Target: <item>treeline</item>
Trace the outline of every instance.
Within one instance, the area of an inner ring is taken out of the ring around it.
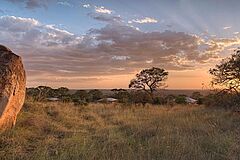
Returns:
[[[65,87],[61,87],[56,89],[46,86],[38,86],[40,87],[32,88],[28,88],[27,91],[27,98],[32,100],[35,101],[57,101],[66,102],[64,103],[72,102],[76,104],[77,105],[85,105],[89,103],[97,102],[101,99],[114,98],[116,99],[118,103],[133,104],[133,103],[137,104],[141,104],[145,105],[146,103],[160,105],[164,105],[185,104],[187,103],[186,99],[187,95],[167,95],[161,96],[156,94],[153,96],[141,90],[136,90],[116,89],[112,89],[110,92],[104,93],[100,90],[96,89],[90,90],[89,91],[85,90],[70,91],[69,89]],[[205,97],[199,93],[201,92],[194,92],[190,97],[197,100],[196,104],[203,104],[204,98]]]
[[[104,93],[100,90],[96,89],[90,90],[89,91],[85,90],[70,91],[67,87],[61,87],[56,89],[46,86],[41,86],[34,88],[27,88],[27,98],[36,101],[48,101],[53,99],[59,101],[67,103],[73,103],[76,105],[86,105],[89,103],[94,103],[98,102],[98,100],[106,98],[116,98],[118,103],[131,104],[141,104],[146,105],[144,104],[167,105],[184,104],[188,104],[186,97],[192,98],[196,100],[196,104],[208,106],[219,107],[229,109],[235,109],[240,110],[240,99],[238,95],[223,90],[223,91],[216,90],[206,95],[203,95],[199,92],[193,92],[191,96],[183,95],[185,94],[177,95],[170,94],[168,95],[161,95],[155,94],[153,97],[148,93],[141,90],[112,89],[111,92]]]
[[[48,86],[39,86],[35,88],[27,88],[27,98],[32,100],[35,101],[59,101],[67,103],[68,102],[73,102],[76,104],[86,104],[90,102],[96,102],[100,99],[103,98],[103,93],[99,90],[96,89],[88,91],[84,90],[78,90],[73,93],[67,88],[66,87],[62,87],[55,89]]]

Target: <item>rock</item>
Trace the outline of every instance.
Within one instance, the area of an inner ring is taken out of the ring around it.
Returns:
[[[25,99],[26,85],[26,76],[24,68],[22,62],[21,57],[20,57],[15,54],[8,48],[4,46],[0,45],[0,130],[4,130],[10,128],[11,128],[15,125],[16,121],[17,114],[18,114],[22,107]]]

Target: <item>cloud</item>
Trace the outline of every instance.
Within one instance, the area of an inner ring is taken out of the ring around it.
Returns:
[[[91,8],[91,5],[89,4],[88,4],[81,5],[85,8]]]
[[[95,6],[95,12],[97,13],[110,14],[114,11],[104,8],[106,7],[100,6],[101,7]]]
[[[133,22],[142,24],[147,23],[158,23],[158,20],[153,18],[147,17],[146,17],[142,19],[134,19],[128,22],[128,23],[132,23]]]
[[[235,48],[240,44],[240,39],[236,37],[234,38],[222,38],[209,40],[209,41],[205,43],[210,46],[206,51],[207,52],[216,53],[220,53],[226,49],[228,49],[232,47]]]
[[[73,41],[79,40],[81,38],[75,36],[71,33],[67,31],[56,28],[54,25],[44,25],[42,24],[38,21],[34,19],[30,18],[24,18],[12,16],[1,16],[0,19],[0,24],[1,34],[0,32],[1,37],[1,41],[10,41],[11,43],[15,43],[20,44],[23,46],[29,46],[29,44],[35,45],[36,47],[51,46],[65,45],[74,43]]]
[[[167,31],[161,32],[144,32],[123,23],[117,22],[113,19],[117,17],[108,15],[108,18],[104,17],[92,17],[104,21],[108,22],[105,26],[99,29],[93,28],[88,31],[85,35],[77,35],[68,31],[58,28],[54,25],[45,25],[35,19],[10,16],[4,16],[0,17],[0,42],[8,46],[23,57],[24,63],[26,67],[28,76],[30,81],[41,81],[42,77],[50,77],[54,80],[77,79],[84,77],[94,78],[102,76],[126,75],[134,73],[140,69],[154,66],[166,68],[168,70],[193,70],[202,66],[207,65],[210,60],[214,60],[219,57],[218,53],[230,47],[240,44],[240,40],[236,38],[230,39],[219,39],[205,40],[198,36],[180,32]]]
[[[127,60],[131,58],[128,56],[113,56],[112,59],[114,60],[118,60],[122,61],[123,60]]]
[[[69,7],[73,7],[72,4],[68,3],[70,2],[64,1],[60,1],[58,2],[57,3],[57,4]]]
[[[226,26],[222,28],[225,30],[227,30],[233,28],[230,26]]]
[[[94,9],[94,13],[92,12],[89,14],[91,15],[95,13],[95,14],[110,15],[113,13],[113,10],[107,9],[103,6],[93,6],[89,4],[83,4],[82,7],[86,8],[90,8]]]
[[[88,15],[92,18],[99,21],[110,23],[122,23],[123,21],[123,19],[119,16],[112,15],[106,14],[89,13]]]
[[[5,0],[7,1],[18,4],[22,4],[23,5],[27,8],[29,9],[42,8],[47,8],[49,2],[50,3],[51,1],[55,1],[53,0]]]

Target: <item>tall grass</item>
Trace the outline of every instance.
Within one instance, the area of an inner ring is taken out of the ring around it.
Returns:
[[[99,159],[116,160],[129,159],[134,160],[171,159],[219,159],[240,159],[240,116],[229,111],[211,109],[200,106],[178,106],[172,107],[150,106],[128,106],[113,104],[106,105],[102,104],[91,104],[87,106],[75,106],[70,104],[58,103],[48,103],[26,102],[23,109],[20,114],[15,128],[0,135],[0,159],[48,160],[75,159]]]

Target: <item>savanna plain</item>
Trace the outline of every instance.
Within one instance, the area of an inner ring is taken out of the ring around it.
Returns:
[[[16,126],[12,129],[1,134],[0,139],[0,155],[1,159],[22,159],[29,160],[36,159],[40,160],[81,159],[106,159],[110,160],[135,159],[145,160],[160,159],[167,159],[171,160],[176,159],[187,159],[206,160],[210,159],[225,160],[236,160],[240,159],[240,118],[239,114],[228,110],[211,108],[198,105],[181,105],[169,106],[147,105],[107,104],[89,104],[85,106],[77,106],[70,103],[56,102],[35,102],[27,100],[18,118]]]

